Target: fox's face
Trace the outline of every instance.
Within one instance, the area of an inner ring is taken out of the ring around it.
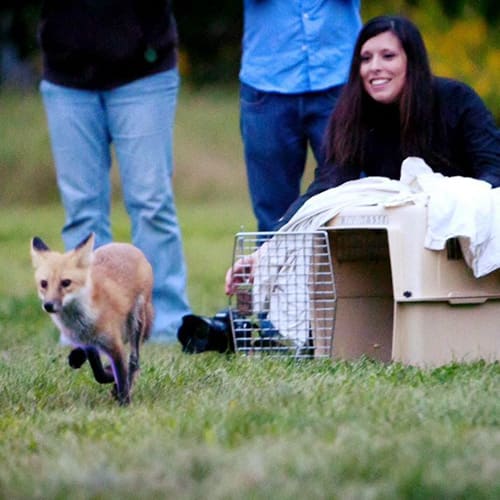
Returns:
[[[43,309],[49,313],[58,313],[85,288],[88,280],[89,270],[91,263],[94,238],[92,234],[73,250],[63,254],[52,250],[38,237],[33,238],[31,246],[32,261],[35,271],[35,278]]]

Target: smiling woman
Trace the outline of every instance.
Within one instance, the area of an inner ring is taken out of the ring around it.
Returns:
[[[399,40],[392,32],[387,31],[366,41],[361,50],[361,59],[360,74],[363,84],[365,90],[371,98],[378,102],[385,104],[390,104],[398,100],[401,95],[406,82],[407,58]]]
[[[331,117],[327,131],[326,144],[328,162],[316,169],[314,180],[304,195],[294,202],[280,222],[280,227],[286,223],[307,199],[323,191],[364,175],[399,179],[403,159],[412,156],[421,157],[435,171],[447,176],[465,176],[487,181],[494,187],[500,186],[500,132],[491,113],[474,90],[462,82],[438,77],[432,74],[425,45],[418,29],[409,19],[397,16],[381,16],[368,21],[361,30],[356,43],[348,80]]]
[[[426,49],[421,34],[415,25],[406,18],[395,16],[383,16],[372,19],[361,30],[356,43],[348,81],[331,116],[327,132],[327,157],[329,161],[315,170],[315,178],[305,194],[296,200],[280,220],[280,227],[284,226],[307,200],[317,194],[364,175],[400,179],[402,163],[408,157],[420,157],[436,172],[449,176],[471,177],[488,182],[493,187],[500,187],[500,133],[490,112],[473,89],[459,81],[436,77],[431,72]],[[236,262],[225,274],[225,291],[230,295],[235,292],[238,275],[251,275],[258,256],[257,252],[248,258]]]

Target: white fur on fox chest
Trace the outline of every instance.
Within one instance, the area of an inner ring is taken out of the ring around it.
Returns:
[[[72,342],[78,344],[92,345],[96,343],[97,333],[96,324],[97,316],[92,309],[88,299],[88,294],[86,290],[82,288],[79,292],[66,296],[63,302],[61,312],[51,315],[54,322],[64,335]]]

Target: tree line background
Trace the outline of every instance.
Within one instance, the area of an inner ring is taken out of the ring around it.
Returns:
[[[500,72],[500,2],[496,0],[381,0],[375,1],[365,0],[362,4],[363,19],[386,13],[397,13],[406,15],[415,21],[421,29],[428,47],[434,71],[440,75],[458,78],[472,85],[485,100],[496,116],[500,120],[500,88],[498,76]],[[215,0],[208,2],[197,0],[181,0],[173,3],[179,29],[181,46],[180,68],[185,80],[195,85],[236,82],[241,52],[243,2],[239,0]],[[37,23],[41,1],[27,0],[3,0],[0,9],[0,81],[3,85],[28,86],[36,82],[40,71],[40,59],[36,36]]]

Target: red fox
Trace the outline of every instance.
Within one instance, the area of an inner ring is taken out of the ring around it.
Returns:
[[[40,299],[44,310],[48,312],[63,336],[77,347],[70,353],[69,362],[73,368],[78,368],[88,359],[95,378],[100,383],[115,383],[113,392],[120,405],[130,404],[130,391],[139,367],[139,347],[150,335],[153,317],[152,295],[153,275],[151,266],[142,252],[131,244],[111,243],[94,250],[94,236],[93,232],[73,250],[63,253],[52,251],[38,236],[31,240],[31,255]],[[112,366],[103,367],[99,353],[107,354]],[[127,364],[125,345],[130,342],[130,356]]]

